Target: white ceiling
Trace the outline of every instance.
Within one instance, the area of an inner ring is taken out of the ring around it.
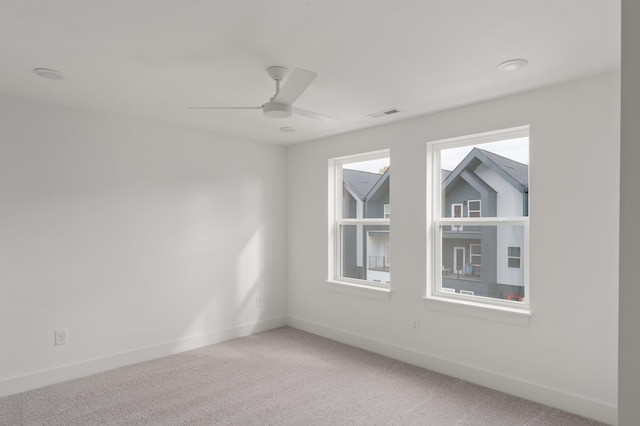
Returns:
[[[304,141],[417,116],[452,107],[619,69],[620,63],[620,0],[175,0],[0,0],[0,93],[93,110],[107,111],[202,129],[249,140],[286,144]],[[187,110],[191,106],[259,106],[273,96],[276,87],[264,69],[272,65],[308,69],[319,75],[294,106],[339,118],[329,122],[300,117],[277,119],[265,117],[260,110]],[[526,58],[530,64],[519,72],[498,72],[496,64],[511,58]],[[31,71],[38,66],[60,70],[65,78],[60,81],[45,80]],[[394,107],[402,113],[375,119],[365,115]],[[294,134],[279,131],[282,126],[296,127]]]

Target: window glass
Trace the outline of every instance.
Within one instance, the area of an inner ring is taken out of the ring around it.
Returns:
[[[376,283],[390,283],[389,225],[341,225],[341,234],[342,238],[341,245],[341,277],[369,281]]]
[[[389,201],[389,179],[383,177],[388,169],[390,162],[388,157],[384,158],[362,161],[350,162],[341,164],[343,184],[343,218],[385,218],[385,204],[390,212]]]
[[[462,300],[472,298],[482,303],[504,305],[519,304],[527,307],[528,280],[525,256],[528,244],[529,208],[529,144],[528,127],[429,143],[427,151],[432,169],[429,174],[430,207],[428,211],[430,221],[427,253],[433,270],[430,274],[428,295]]]
[[[330,256],[330,279],[337,281],[355,282],[359,284],[388,287],[390,282],[390,246],[389,242],[390,232],[390,159],[388,151],[379,153],[371,153],[330,160],[335,173],[335,188],[333,188],[336,202],[332,226],[333,231],[334,246]]]
[[[495,226],[466,226],[462,239],[460,233],[451,231],[449,226],[442,225],[441,230],[442,240],[441,244],[442,280],[442,287],[457,290],[466,290],[475,291],[473,295],[506,300],[508,295],[513,294],[524,297],[524,276],[522,268],[516,271],[508,269],[520,266],[513,266],[515,260],[520,263],[520,258],[504,257],[504,249],[505,241],[524,240],[524,226],[503,225]],[[509,249],[520,249],[514,246]]]
[[[439,149],[441,185],[444,198],[442,202],[443,216],[447,217],[450,210],[454,205],[457,213],[458,206],[467,204],[467,215],[451,215],[451,217],[528,217],[529,137],[523,137],[487,143],[471,143],[470,145]],[[480,215],[481,205],[485,211]],[[477,216],[470,213],[477,212]]]

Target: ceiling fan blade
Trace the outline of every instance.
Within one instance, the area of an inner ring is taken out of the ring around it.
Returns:
[[[187,109],[262,109],[262,106],[257,106],[259,107],[190,107]]]
[[[292,105],[317,76],[317,74],[313,72],[301,69],[295,69],[285,83],[278,93],[271,102],[288,105]]]
[[[339,120],[333,117],[313,112],[298,108],[292,108],[292,113],[297,115],[319,120],[332,120],[336,121]]]

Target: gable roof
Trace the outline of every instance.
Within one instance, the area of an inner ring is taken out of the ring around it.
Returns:
[[[464,170],[475,170],[479,165],[483,164],[492,169],[518,190],[524,193],[528,191],[528,165],[520,163],[510,159],[491,152],[474,147],[458,165],[458,166],[444,178],[444,170],[442,173],[443,178],[442,182],[442,186],[446,188],[455,181],[462,174]]]
[[[348,169],[343,169],[343,180],[352,193],[357,196],[360,200],[364,200],[367,195],[380,179],[382,175],[377,173],[368,172]]]
[[[483,153],[497,165],[502,168],[505,172],[511,176],[517,181],[528,189],[528,165],[514,161],[514,160],[504,157],[486,150],[479,149],[477,150]]]

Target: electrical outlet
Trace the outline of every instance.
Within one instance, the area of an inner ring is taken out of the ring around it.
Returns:
[[[56,330],[54,333],[54,342],[55,346],[64,345],[68,343],[68,333],[66,329],[64,330]]]
[[[415,332],[419,332],[420,330],[420,320],[416,320],[414,319],[411,324],[411,331]]]
[[[263,307],[263,298],[261,296],[257,296],[256,299],[256,307]]]

